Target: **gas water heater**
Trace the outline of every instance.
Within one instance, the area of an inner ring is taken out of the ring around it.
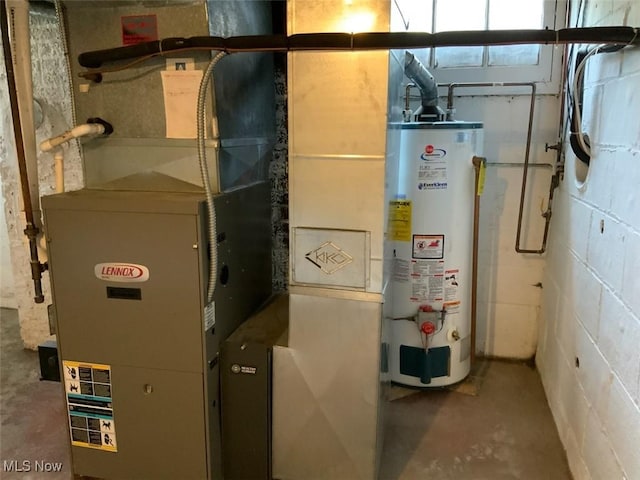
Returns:
[[[483,132],[481,123],[463,122],[409,122],[400,124],[401,132],[398,193],[390,206],[390,235],[394,242],[393,301],[391,326],[393,342],[389,358],[392,382],[415,387],[436,387],[452,384],[464,379],[470,371],[471,323],[472,234],[474,197],[474,178],[473,156],[480,154]]]

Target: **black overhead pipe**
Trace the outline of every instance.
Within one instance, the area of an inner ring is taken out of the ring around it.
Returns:
[[[430,33],[407,32],[335,33],[315,33],[287,35],[267,35],[224,37],[203,36],[186,38],[169,38],[127,46],[82,53],[78,58],[80,65],[87,68],[97,69],[105,63],[158,55],[179,51],[192,50],[217,50],[229,53],[242,52],[343,50],[341,51],[364,50],[413,49],[430,47],[473,46],[523,44],[550,44],[587,43],[628,45],[640,43],[637,27],[607,27],[569,28],[557,30],[511,30],[489,31],[462,31]],[[96,74],[92,72],[83,75]]]
[[[7,74],[7,79],[15,140],[16,145],[19,170],[26,222],[24,233],[29,240],[30,260],[31,271],[35,295],[33,300],[37,303],[44,303],[44,298],[42,287],[42,272],[47,269],[47,264],[40,263],[38,255],[37,242],[37,237],[40,232],[34,220],[27,169],[18,103],[12,54],[9,37],[9,27],[5,0],[0,0],[0,25],[5,67]]]

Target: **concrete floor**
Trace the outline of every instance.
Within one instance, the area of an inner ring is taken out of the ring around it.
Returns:
[[[565,454],[552,418],[537,370],[525,364],[479,360],[474,380],[479,395],[475,396],[447,390],[437,390],[417,393],[392,401],[387,412],[384,455],[382,459],[381,480],[399,480],[430,479],[445,480],[571,480],[571,476]]]
[[[34,479],[67,480],[72,478],[71,472],[70,451],[66,427],[65,405],[61,383],[40,380],[38,353],[24,350],[20,338],[17,310],[1,308],[0,313],[0,478],[28,480]],[[53,462],[62,462],[62,470],[58,472],[36,472],[36,461]],[[16,461],[23,472],[6,472],[5,462]],[[31,471],[27,472],[25,461],[30,462]]]
[[[476,377],[480,395],[475,396],[444,390],[415,393],[397,389],[403,397],[393,401],[387,409],[385,447],[381,468],[381,480],[472,480],[503,480],[512,479],[535,480],[571,480],[566,458],[555,428],[537,372],[526,365],[493,361],[481,363]],[[4,463],[0,465],[0,478],[21,479],[72,480],[63,394],[59,383],[39,381],[38,353],[22,350],[16,310],[0,309],[0,367],[1,379],[0,402],[1,423],[0,438],[0,462],[16,460],[21,467],[23,461],[31,461],[32,472],[2,473]],[[33,471],[36,461],[62,462],[62,471],[57,473],[38,473]]]

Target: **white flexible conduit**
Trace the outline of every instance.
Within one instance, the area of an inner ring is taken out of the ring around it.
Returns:
[[[210,80],[212,87],[212,139],[214,143],[215,157],[215,164],[218,164],[219,151],[220,145],[216,105],[215,85],[212,73],[215,66],[227,53],[220,50],[209,63],[204,73],[200,84],[197,105],[197,139],[198,157],[201,176],[205,192],[208,215],[208,221],[207,225],[209,248],[209,277],[207,291],[207,303],[212,302],[217,280],[217,232],[215,208],[213,195],[210,183],[209,173],[206,156],[205,139],[205,120],[206,112],[205,103],[207,90]]]

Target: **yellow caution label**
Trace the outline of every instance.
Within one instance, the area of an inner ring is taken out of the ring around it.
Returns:
[[[480,163],[478,181],[477,191],[477,195],[480,196],[483,194],[485,181],[486,177],[486,161],[485,163],[484,161]]]
[[[69,425],[72,445],[76,446],[113,452],[117,452],[117,444],[112,399],[112,388],[111,369],[109,365],[64,360],[63,366]]]
[[[411,241],[411,227],[412,205],[411,201],[407,200],[394,200],[389,202],[388,223],[388,239],[394,241]]]

